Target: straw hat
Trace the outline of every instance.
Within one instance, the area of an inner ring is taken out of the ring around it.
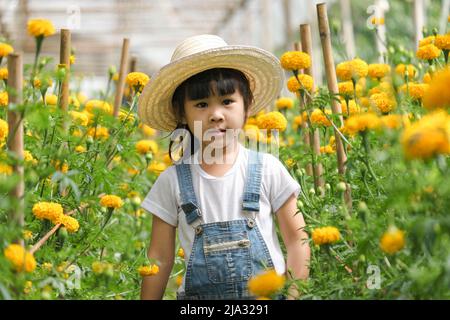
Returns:
[[[260,48],[249,46],[228,45],[223,39],[215,35],[198,35],[186,39],[177,46],[172,56],[170,63],[161,68],[159,72],[154,75],[145,87],[139,99],[138,106],[138,114],[142,122],[157,130],[170,131],[176,128],[177,122],[173,113],[171,105],[172,97],[177,87],[183,82],[192,76],[203,71],[214,68],[229,68],[236,69],[244,73],[249,81],[254,97],[254,103],[249,110],[251,116],[267,106],[271,106],[282,88],[283,74],[279,61],[274,55]]]

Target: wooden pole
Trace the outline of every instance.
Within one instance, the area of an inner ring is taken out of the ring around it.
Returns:
[[[331,38],[327,14],[327,8],[325,3],[317,4],[317,11],[319,27],[319,31],[322,45],[325,67],[327,83],[330,94],[338,94],[338,88],[331,42]],[[338,167],[338,172],[340,175],[342,180],[345,181],[344,177],[346,169],[345,165],[347,158],[341,137],[337,132],[336,129],[334,129]],[[333,114],[339,119],[338,127],[342,127],[343,121],[340,103],[335,100],[333,100],[331,105]],[[350,212],[351,206],[351,194],[350,185],[347,184],[346,193],[344,194],[346,202]]]
[[[136,56],[132,56],[130,59],[129,66],[129,70],[130,74],[131,72],[135,72],[136,70],[137,62],[137,58]]]
[[[22,103],[23,73],[23,68],[22,55],[19,53],[11,53],[8,57],[7,65],[8,69],[8,86],[10,90],[9,97],[9,105],[13,104],[18,105]],[[9,131],[7,145],[9,151],[15,154],[18,161],[23,162],[24,155],[23,126],[23,113],[13,110],[8,110],[7,116]],[[15,206],[10,212],[10,220],[16,225],[22,228],[24,225],[24,169],[22,164],[15,164],[13,169],[15,174],[19,176],[19,181],[12,191],[8,194],[16,201]],[[19,241],[23,246],[23,239]]]
[[[60,64],[63,65],[66,71],[64,80],[63,81],[61,87],[60,104],[60,108],[64,111],[68,111],[69,91],[69,80],[70,64],[71,42],[71,35],[70,30],[66,29],[61,29],[60,44]]]
[[[127,67],[128,62],[129,42],[129,38],[124,38],[123,41],[120,66],[119,73],[119,78],[117,82],[116,88],[116,92],[115,96],[113,116],[117,118],[122,102],[123,95],[125,83],[126,73],[128,70],[128,65]]]
[[[309,75],[313,78],[313,65],[312,44],[311,29],[309,24],[300,24],[300,35],[302,44],[303,52],[307,53],[311,58],[311,66],[305,70],[305,74]],[[313,169],[316,177],[315,184],[316,188],[320,189],[323,196],[324,192],[323,185],[324,187],[323,171],[323,167],[321,163],[317,162]],[[312,142],[310,136],[310,144],[312,148],[315,155],[320,156],[320,136],[319,129],[315,129],[312,136]],[[306,98],[306,102],[309,103],[312,101],[308,95]],[[314,92],[314,85],[311,91]]]

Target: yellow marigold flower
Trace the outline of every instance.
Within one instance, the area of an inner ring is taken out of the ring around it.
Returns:
[[[368,95],[370,96],[374,94],[381,93],[385,93],[391,95],[395,94],[394,93],[394,89],[391,83],[389,82],[383,81],[378,85],[369,90]]]
[[[47,37],[52,35],[55,33],[55,29],[51,21],[44,19],[32,19],[28,21],[27,27],[29,34],[35,37],[41,37],[39,36]]]
[[[388,75],[391,69],[389,65],[385,64],[370,64],[368,67],[368,75],[372,78],[380,79]]]
[[[427,44],[429,45],[420,46],[416,53],[417,58],[424,60],[432,60],[439,57],[441,53],[441,51],[439,48],[432,44]]]
[[[436,112],[426,115],[417,122],[413,123],[410,127],[406,128],[402,135],[401,140],[405,154],[408,159],[428,159],[438,154],[450,154],[450,116],[445,111],[441,110]]]
[[[69,61],[70,65],[71,65],[75,64],[76,60],[75,54],[74,56],[73,54],[69,56],[71,57],[69,58],[70,62]]]
[[[158,175],[162,172],[167,168],[166,164],[163,162],[152,161],[148,167],[148,169],[147,167],[148,172],[152,172],[157,174]]]
[[[97,100],[93,99],[95,100],[90,100],[86,102],[85,109],[91,113],[94,113],[94,110],[98,110],[103,112],[106,113],[111,114],[112,112],[112,108],[110,104],[105,101],[99,100]]]
[[[83,134],[81,130],[77,129],[75,129],[74,131],[73,129],[72,136],[77,137],[81,137]]]
[[[86,148],[83,146],[79,145],[75,147],[75,151],[78,153],[81,153],[86,152]]]
[[[6,176],[12,175],[13,171],[13,170],[12,166],[11,166],[4,164],[0,163],[0,175],[8,175]]]
[[[379,119],[376,114],[370,113],[366,113],[362,114],[357,114],[350,117],[345,121],[345,127],[344,132],[352,135],[362,131],[376,129],[380,127],[381,123]]]
[[[333,146],[327,145],[325,146],[321,146],[320,149],[320,153],[325,154],[331,154],[335,152],[335,150],[331,147]]]
[[[407,71],[407,73],[409,78],[414,78],[417,72],[416,68],[412,65],[410,64],[406,66],[404,64],[400,64],[396,66],[395,72],[398,74],[402,76],[405,76]]]
[[[133,113],[127,110],[121,109],[120,111],[119,109],[119,114],[118,116],[121,121],[125,121],[126,118],[126,122],[130,124],[134,123],[135,119]]]
[[[70,96],[69,99],[69,104],[73,105],[77,110],[78,110],[80,106],[80,102],[78,100],[75,96]]]
[[[0,120],[0,142],[4,140],[8,137],[9,130],[8,123],[5,121],[1,119]]]
[[[383,113],[387,113],[393,110],[396,106],[397,105],[395,100],[394,99],[394,98],[383,92],[382,93],[374,94],[370,96],[371,105],[378,110]]]
[[[347,114],[353,115],[361,112],[360,107],[360,106],[356,104],[356,102],[352,99],[353,100],[349,100],[349,111],[347,108],[347,102],[343,99],[341,99],[341,106],[342,114],[345,116],[349,115]]]
[[[295,164],[295,160],[291,158],[290,158],[286,160],[285,163],[288,168],[292,168]]]
[[[6,68],[0,68],[0,80],[7,80],[8,78],[8,69]]]
[[[368,73],[368,64],[364,61],[358,58],[356,58],[352,60],[351,59],[350,63],[352,71],[352,78],[359,78],[366,77]]]
[[[114,81],[118,81],[119,79],[119,75],[116,71],[116,74],[115,72],[113,76],[112,77],[113,82]]]
[[[443,35],[438,35],[436,36],[435,45],[438,48],[442,50],[450,50],[450,33]]]
[[[14,51],[14,48],[10,45],[6,43],[0,42],[0,58],[6,57],[8,55]]]
[[[349,61],[345,61],[340,63],[336,66],[336,73],[338,78],[342,81],[346,81],[351,80],[352,76],[352,69],[350,64]]]
[[[282,98],[277,99],[275,104],[276,104],[277,109],[281,110],[282,109],[292,109],[294,105],[294,101],[290,98],[286,97],[282,97]]]
[[[20,245],[16,244],[11,244],[4,249],[4,254],[5,258],[11,262],[14,268],[18,273],[23,271],[27,272],[31,272],[35,270],[36,266],[36,262],[32,254],[26,251],[25,248]]]
[[[343,82],[339,82],[338,85],[338,89],[340,94],[344,96],[352,96],[354,93],[354,89],[353,82],[351,81],[345,81]]]
[[[149,126],[144,124],[140,124],[139,127],[144,135],[144,136],[149,137],[155,136],[157,131]]]
[[[384,233],[380,240],[380,246],[382,250],[386,253],[391,254],[393,254],[399,251],[403,248],[405,244],[404,231],[399,230],[395,227],[390,227],[387,232]]]
[[[132,72],[127,75],[126,82],[130,87],[134,88],[137,92],[141,92],[143,88],[148,82],[150,79],[147,75],[141,72]]]
[[[0,107],[6,107],[8,104],[9,103],[8,94],[7,92],[0,92]]]
[[[25,162],[30,163],[37,166],[38,162],[33,156],[30,151],[26,150],[24,150],[24,158]]]
[[[296,116],[295,116],[293,120],[293,130],[297,130],[301,125],[303,121],[303,117],[300,115]]]
[[[434,44],[435,40],[436,37],[433,35],[431,36],[429,36],[419,41],[419,45],[417,46],[421,47],[425,45]]]
[[[33,233],[29,230],[23,230],[22,233],[23,237],[25,240],[29,240],[33,237]]]
[[[45,101],[46,105],[50,105],[55,106],[57,105],[58,97],[56,95],[52,94],[47,94],[45,97]]]
[[[439,71],[434,74],[431,82],[423,97],[423,103],[424,107],[430,110],[438,108],[450,108],[450,67],[446,67],[446,68]]]
[[[428,84],[424,84],[410,83],[409,85],[408,83],[409,94],[413,99],[418,100],[422,100],[423,97],[425,93],[429,86]],[[401,89],[406,92],[406,85],[403,85]]]
[[[312,77],[306,74],[298,74],[298,79],[294,76],[293,76],[289,78],[287,83],[287,87],[289,91],[294,93],[298,93],[300,89],[306,90],[310,92],[311,92],[314,85],[314,82]]]
[[[150,152],[154,154],[158,153],[159,149],[158,145],[155,141],[151,140],[141,140],[136,143],[136,151],[140,154],[144,155]]]
[[[95,274],[102,274],[105,270],[105,264],[103,262],[99,261],[94,261],[91,266],[92,270]]]
[[[309,55],[307,53],[299,51],[288,51],[290,52],[285,52],[280,58],[280,62],[283,69],[293,71],[308,68],[311,66],[311,59]]]
[[[260,274],[253,276],[248,282],[248,288],[250,293],[255,296],[263,296],[267,297],[280,291],[284,287],[285,281],[285,277],[282,275],[278,275],[275,270],[271,269]]]
[[[138,268],[138,271],[139,273],[142,277],[147,276],[151,276],[157,274],[159,271],[159,266],[158,266],[154,264],[153,265],[147,266],[142,266]]]
[[[106,139],[109,137],[109,133],[108,128],[100,126],[98,126],[94,128],[89,128],[88,132],[87,134],[92,137],[95,138],[102,139]]]
[[[176,280],[176,284],[178,287],[181,286],[183,279],[183,275],[177,275]]]
[[[109,208],[118,208],[122,207],[123,203],[122,199],[120,197],[113,195],[106,195],[102,197],[100,201],[101,206]]]
[[[63,224],[65,228],[66,228],[68,232],[73,233],[79,230],[79,225],[78,221],[74,218],[64,214],[62,215],[61,215],[57,222]]]
[[[178,256],[182,258],[186,257],[185,256],[184,250],[181,248],[180,247],[177,253]]]
[[[88,116],[84,113],[76,111],[69,111],[69,115],[71,116],[73,122],[79,125],[83,126],[87,126],[89,121],[89,120]]]
[[[257,125],[256,117],[249,117],[247,120],[246,125]]]
[[[325,115],[322,111],[322,110],[315,108],[311,114],[311,118],[310,120],[313,124],[327,126],[331,126],[331,122],[327,119]],[[325,112],[327,115],[332,113],[331,110],[327,109],[325,109]]]
[[[312,231],[312,239],[315,245],[319,245],[330,244],[334,243],[340,240],[340,234],[339,230],[335,227],[331,226],[327,226],[325,227],[317,228]]]
[[[78,92],[76,96],[76,97],[80,104],[84,104],[87,100],[87,96],[83,93],[82,92]]]
[[[430,83],[432,79],[430,73],[428,73],[428,72],[424,74],[423,79],[423,83],[429,84]]]
[[[137,169],[133,168],[129,168],[128,167],[127,172],[132,176],[139,174],[140,171]]]
[[[407,116],[402,117],[401,115],[397,115],[391,114],[392,115],[387,115],[380,117],[381,122],[383,126],[391,129],[395,129],[399,128],[402,124],[402,122],[404,126],[409,126],[409,120]]]
[[[56,224],[60,219],[63,214],[63,208],[60,204],[52,202],[38,202],[33,206],[32,211],[36,218],[41,219],[39,220],[45,219],[49,220],[55,223]]]
[[[267,113],[257,117],[257,125],[260,129],[273,130],[277,130],[281,131],[281,132],[285,130],[287,126],[287,121],[283,114],[277,111],[274,111]]]
[[[61,171],[62,173],[66,173],[68,171],[69,167],[67,163],[65,161],[61,166],[61,162],[59,160],[55,161],[52,160],[51,163],[57,171]]]

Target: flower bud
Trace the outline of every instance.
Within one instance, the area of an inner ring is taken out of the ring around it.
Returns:
[[[368,212],[368,208],[366,203],[364,201],[360,201],[358,204],[358,211],[361,212]]]
[[[117,72],[116,66],[112,65],[111,65],[108,70],[109,77],[111,77],[111,79],[116,72]]]
[[[346,183],[344,182],[339,182],[337,185],[337,189],[342,192],[346,191],[347,187],[346,188]]]
[[[152,160],[153,159],[153,155],[152,152],[149,152],[145,154],[145,158],[148,162]]]
[[[304,207],[304,205],[302,201],[301,200],[297,200],[297,207],[301,209],[305,208]]]
[[[328,190],[332,189],[331,188],[331,185],[328,183],[325,184],[325,189]]]
[[[309,194],[314,195],[316,194],[314,193],[316,193],[314,188],[310,188],[309,190]]]
[[[131,203],[134,205],[139,206],[141,203],[142,202],[140,197],[138,196],[134,196],[136,197],[131,198]]]
[[[86,145],[89,146],[93,144],[94,142],[94,141],[92,136],[88,136],[86,139]]]

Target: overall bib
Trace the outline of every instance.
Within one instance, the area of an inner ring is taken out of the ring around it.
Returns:
[[[260,190],[262,169],[262,154],[250,150],[242,205],[243,219],[222,222],[208,223],[203,223],[199,205],[195,196],[189,164],[176,164],[177,177],[181,194],[182,209],[186,216],[187,223],[195,229],[195,236],[185,275],[185,294],[177,294],[177,299],[205,300],[210,299],[255,299],[248,291],[247,282],[253,276],[268,268],[275,268],[267,247],[256,223],[256,215],[259,211]]]

